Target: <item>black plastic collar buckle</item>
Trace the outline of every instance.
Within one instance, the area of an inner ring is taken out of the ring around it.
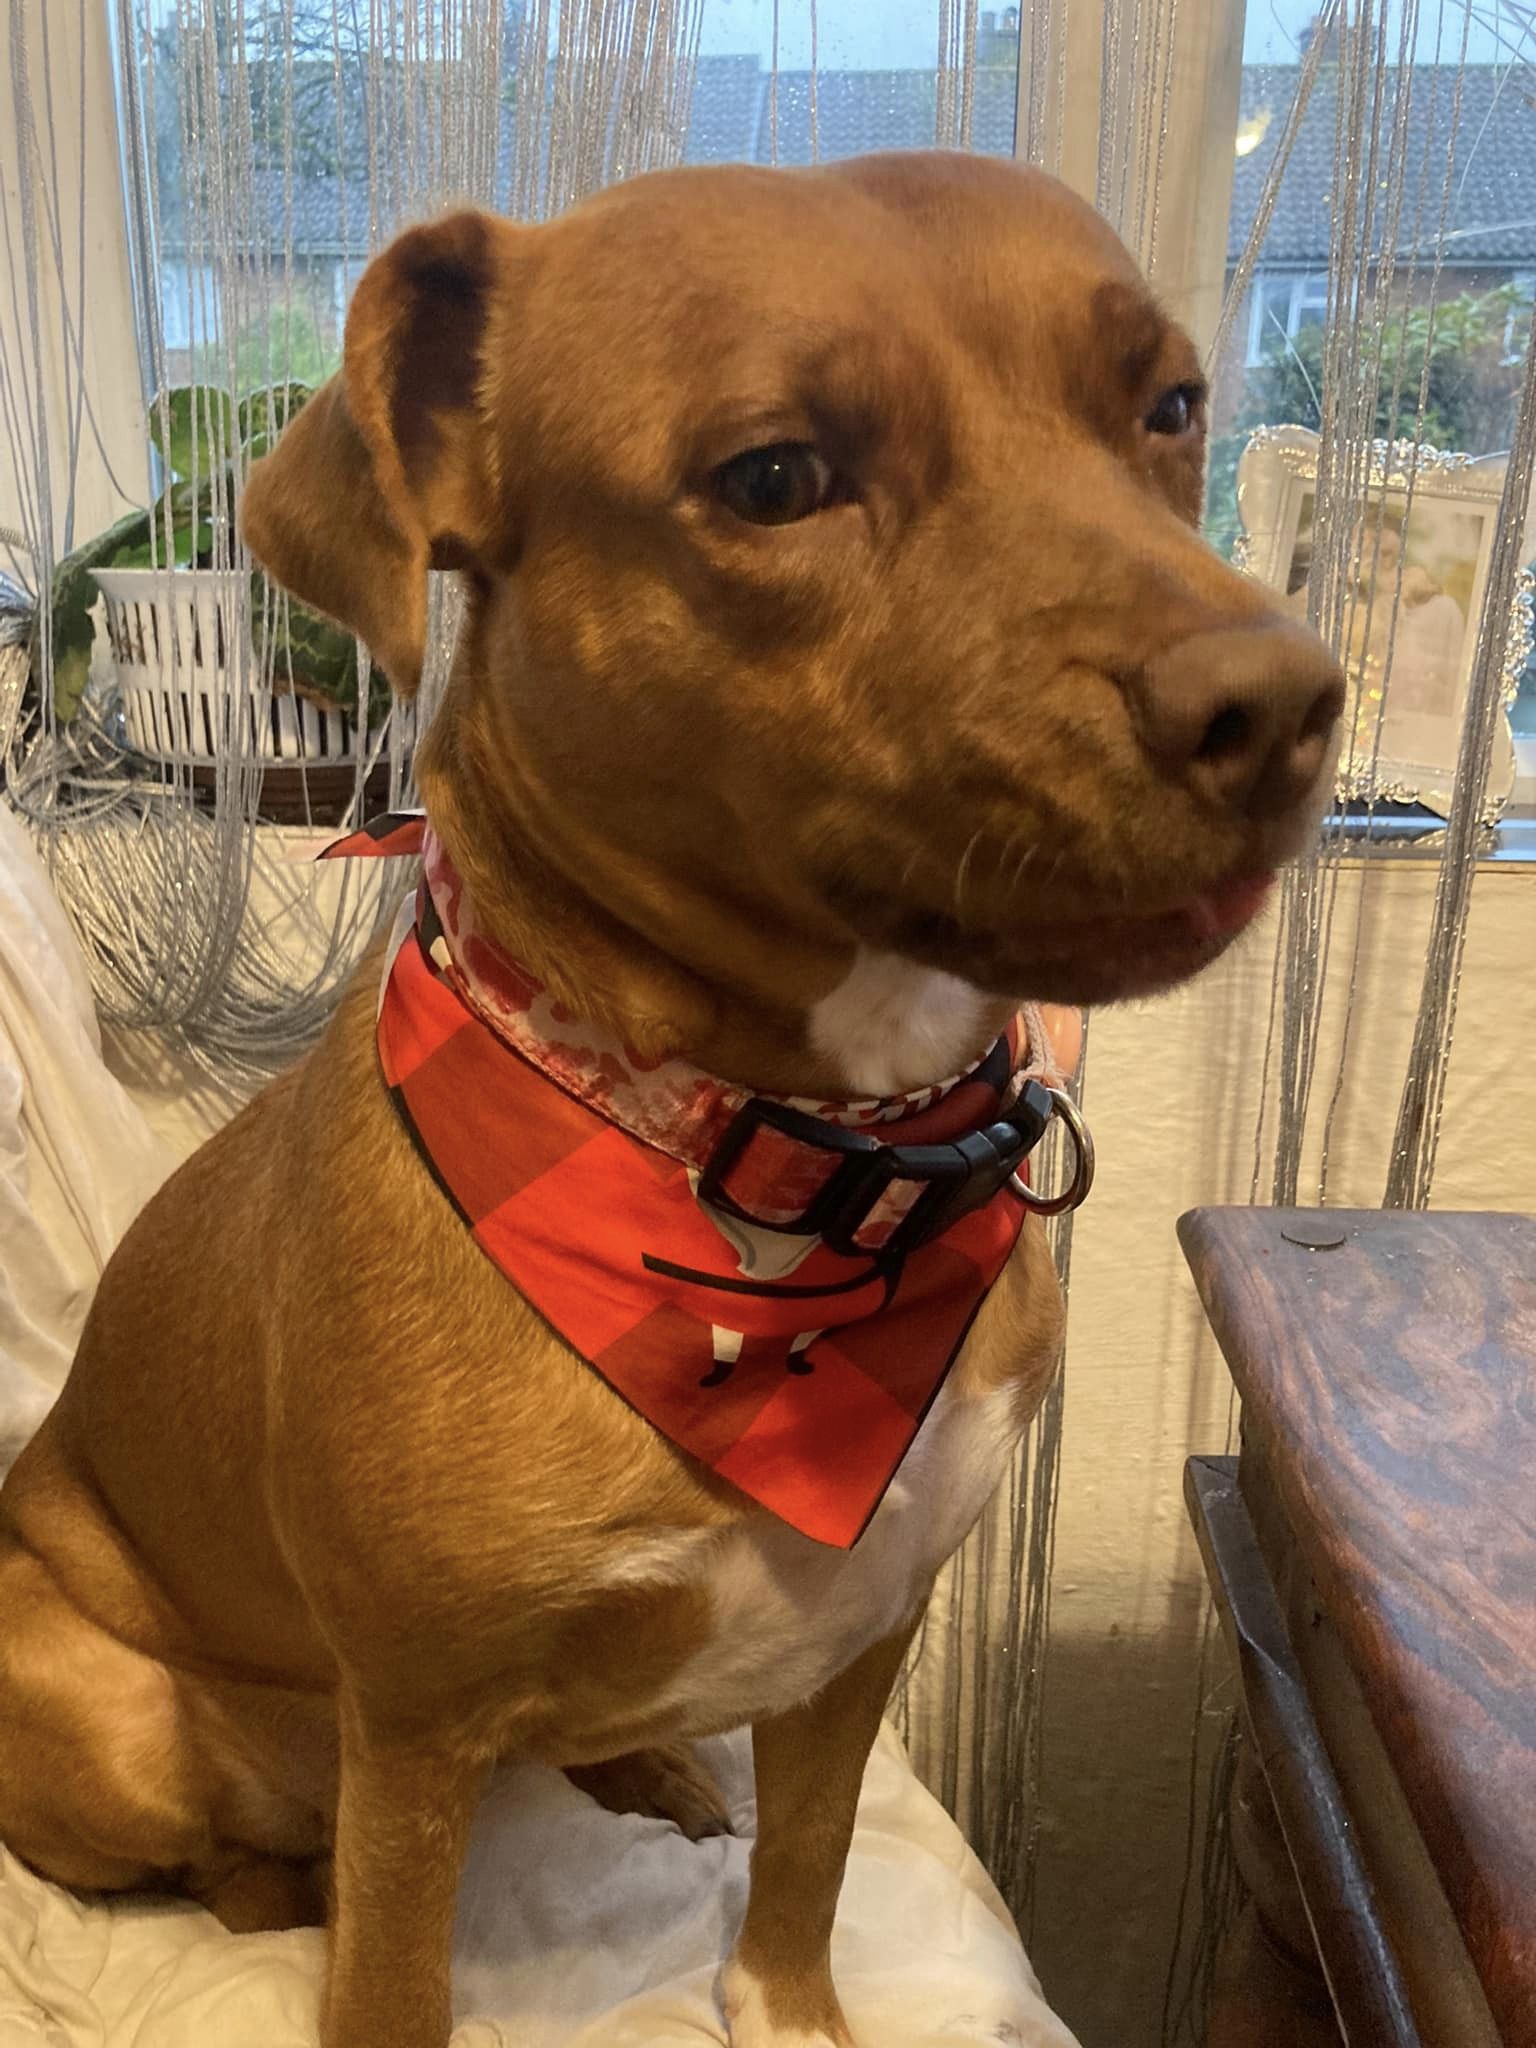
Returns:
[[[1053,1115],[1054,1099],[1047,1087],[1030,1080],[1004,1117],[951,1143],[907,1145],[885,1143],[862,1132],[845,1129],[788,1106],[754,1097],[734,1118],[700,1176],[698,1199],[747,1224],[785,1234],[820,1237],[831,1250],[849,1257],[902,1255],[938,1236],[961,1217],[991,1200],[1010,1180],[1043,1137]],[[768,1222],[742,1207],[726,1192],[725,1181],[758,1130],[765,1126],[840,1161],[802,1214],[786,1222]],[[922,1190],[890,1236],[877,1246],[862,1245],[856,1240],[884,1193],[897,1182],[917,1183]]]

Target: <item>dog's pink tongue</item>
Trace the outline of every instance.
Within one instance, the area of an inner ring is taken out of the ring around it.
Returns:
[[[1244,928],[1262,909],[1274,881],[1274,873],[1268,872],[1235,880],[1195,899],[1187,913],[1198,936],[1205,938],[1227,936]]]

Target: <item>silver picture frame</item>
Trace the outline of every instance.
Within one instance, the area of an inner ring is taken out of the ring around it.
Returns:
[[[1418,804],[1442,819],[1449,814],[1469,687],[1507,469],[1507,456],[1474,457],[1407,442],[1373,443],[1357,486],[1360,511],[1342,548],[1348,586],[1331,622],[1351,686],[1338,774],[1339,801]],[[1241,531],[1234,554],[1236,564],[1280,592],[1287,606],[1306,617],[1320,444],[1317,434],[1299,426],[1272,426],[1253,432],[1238,463],[1237,490]],[[1502,692],[1504,712],[1494,741],[1482,822],[1496,823],[1514,791],[1517,755],[1508,716],[1533,646],[1533,577],[1528,569],[1520,577],[1504,642]],[[1523,558],[1536,552],[1529,513]]]

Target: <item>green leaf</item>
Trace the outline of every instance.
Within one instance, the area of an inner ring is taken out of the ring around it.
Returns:
[[[74,716],[89,672],[94,635],[91,610],[99,593],[90,571],[116,563],[123,554],[147,543],[149,532],[148,512],[130,512],[56,565],[50,597],[54,703],[59,717],[66,721]],[[41,683],[41,633],[34,628],[33,671]]]
[[[143,540],[115,555],[110,566],[128,569],[169,567],[186,568],[198,566],[212,553],[214,530],[211,520],[206,516],[194,520],[191,516],[177,515],[171,530],[171,547],[167,554],[164,523],[160,522],[154,534],[146,534]]]
[[[85,647],[71,646],[61,653],[55,647],[53,687],[55,714],[59,721],[66,724],[76,716],[88,681],[91,659],[91,646],[89,641]]]
[[[301,693],[318,696],[346,711],[355,711],[358,686],[356,637],[293,599],[282,602],[258,571],[252,578],[252,626],[258,658],[264,662],[270,652],[273,690],[298,689]]]
[[[250,392],[237,403],[236,419],[240,442],[248,458],[253,460],[266,452],[286,426],[313,394],[311,387],[303,383],[291,382]]]
[[[176,386],[159,395],[149,409],[150,434],[163,460],[176,478],[207,477],[229,460],[236,446],[235,408],[228,392],[211,385]]]
[[[110,566],[128,569],[135,569],[157,566],[156,551],[152,539],[148,536],[136,546],[124,550]]]

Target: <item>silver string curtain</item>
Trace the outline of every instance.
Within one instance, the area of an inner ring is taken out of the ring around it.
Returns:
[[[1448,812],[1438,842],[1433,910],[1415,1014],[1381,1205],[1424,1208],[1431,1196],[1474,874],[1488,843],[1490,768],[1528,648],[1530,512],[1536,440],[1536,368],[1528,287],[1500,282],[1498,236],[1527,229],[1526,179],[1536,166],[1530,9],[1327,0],[1299,36],[1295,62],[1259,91],[1239,136],[1264,154],[1245,242],[1235,249],[1213,353],[1217,412],[1242,409],[1245,378],[1292,390],[1292,408],[1319,436],[1306,611],[1355,676],[1346,764],[1355,770],[1355,815],[1330,818],[1306,858],[1285,878],[1265,1054],[1265,1093],[1253,1137],[1252,1200],[1327,1203],[1338,1115],[1347,1087],[1364,923],[1358,901],[1346,910],[1340,877],[1360,856],[1359,823],[1374,824],[1397,794],[1381,759],[1383,730],[1393,704],[1394,649],[1406,611],[1401,565],[1394,581],[1362,569],[1362,522],[1391,501],[1407,525],[1452,415],[1473,442],[1458,459],[1508,454],[1481,607],[1468,621],[1472,654]],[[1190,1756],[1213,1763],[1191,1773],[1191,1850],[1163,2017],[1165,2042],[1198,2042],[1220,1936],[1235,1900],[1224,1826],[1232,1763],[1231,1696],[1208,1612]],[[1233,344],[1248,328],[1276,221],[1300,185],[1308,151],[1326,163],[1326,276],[1312,334],[1277,326],[1262,351],[1275,370],[1254,372]],[[1374,711],[1353,662],[1376,607],[1387,656]],[[1330,1037],[1322,1028],[1323,1008],[1343,997],[1345,1029]],[[1463,388],[1447,393],[1448,364]]]
[[[1495,62],[1476,65],[1492,87],[1475,108],[1468,105],[1468,39],[1479,9],[1338,1],[1320,10],[1287,108],[1275,110],[1280,135],[1248,241],[1235,267],[1220,336],[1225,343],[1243,310],[1276,205],[1286,192],[1293,143],[1304,122],[1332,140],[1327,303],[1315,404],[1320,445],[1307,609],[1321,632],[1347,659],[1372,608],[1392,609],[1395,632],[1402,607],[1358,573],[1360,509],[1393,495],[1410,517],[1436,430],[1437,385],[1467,308],[1454,302],[1458,246],[1485,238],[1456,214],[1482,178],[1490,125],[1529,110],[1529,11],[1512,6]],[[1440,869],[1439,894],[1383,1203],[1422,1207],[1430,1196],[1438,1114],[1454,1028],[1457,970],[1476,858],[1486,848],[1485,799],[1495,738],[1505,717],[1527,568],[1531,468],[1530,299],[1517,296],[1507,310],[1503,357],[1475,456],[1510,451],[1474,649]],[[1272,1023],[1272,1117],[1255,1137],[1254,1193],[1278,1201],[1327,1198],[1330,1137],[1349,1045],[1338,1048],[1332,1073],[1319,1072],[1318,1007],[1329,974],[1355,972],[1335,923],[1339,869],[1352,850],[1345,820],[1335,819],[1288,882]],[[1351,746],[1366,775],[1367,814],[1391,794],[1372,786],[1381,727],[1391,706],[1391,654],[1379,705]],[[1520,205],[1519,195],[1490,195],[1476,222]],[[1536,122],[1514,130],[1523,161],[1536,152]],[[1478,373],[1469,352],[1463,378]]]
[[[56,608],[39,606],[30,703],[12,661],[1,732],[10,797],[39,832],[57,888],[85,938],[100,1010],[115,1025],[163,1033],[215,1072],[248,1083],[294,1056],[321,1028],[393,889],[386,876],[313,878],[254,824],[279,766],[260,740],[282,699],[299,700],[289,606],[242,567],[229,509],[249,461],[282,422],[292,385],[315,385],[336,365],[346,296],[369,256],[400,227],[453,203],[476,202],[537,219],[613,179],[678,160],[687,126],[700,0],[266,0],[111,0],[134,298],[152,448],[143,468],[160,486],[149,504],[154,559],[173,559],[190,496],[207,510],[198,567],[224,579],[217,598],[218,665],[174,628],[172,579],[132,615],[169,653],[166,699],[208,708],[221,736],[200,758],[124,756],[122,720],[94,690],[61,717]],[[72,511],[94,394],[75,379],[68,441],[46,432],[38,368],[56,322],[66,360],[75,357],[95,286],[63,193],[85,191],[86,107],[58,103],[50,42],[69,6],[81,37],[99,0],[11,0],[9,103],[22,166],[20,204],[6,220],[4,284],[19,317],[0,328],[0,419],[27,492],[11,555],[34,595],[52,590],[60,557],[81,540]],[[350,715],[357,741],[340,756],[344,814],[408,795],[411,720],[380,715],[380,692],[360,651]],[[422,711],[427,714],[453,638],[455,592],[434,592],[435,629]],[[320,777],[303,759],[292,769],[300,823],[337,822],[319,803]],[[92,671],[106,660],[98,630]]]

